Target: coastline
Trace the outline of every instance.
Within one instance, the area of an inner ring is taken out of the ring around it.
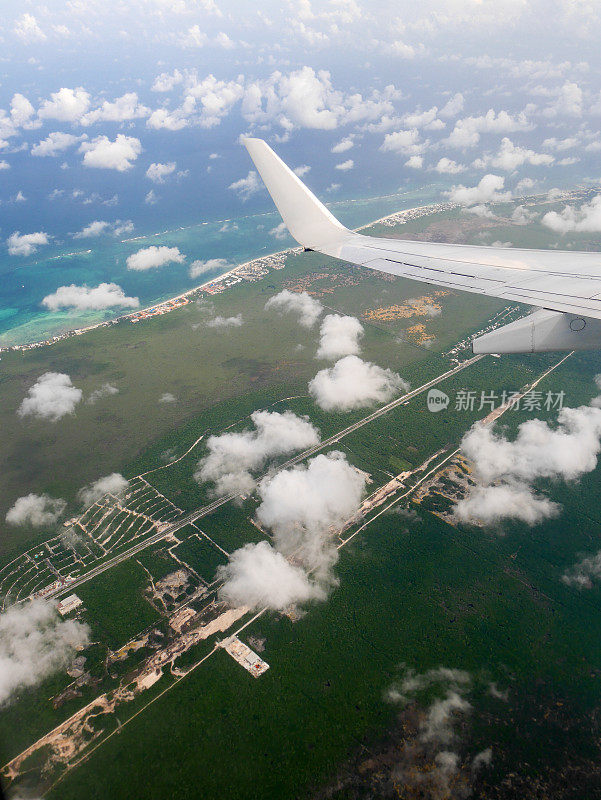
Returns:
[[[0,346],[0,355],[10,352],[21,352],[48,346],[74,336],[79,336],[96,329],[128,321],[134,324],[153,317],[167,313],[188,304],[195,296],[204,294],[208,296],[220,293],[243,280],[255,281],[263,278],[273,269],[282,269],[289,254],[302,252],[302,247],[296,246],[258,257],[234,266],[229,270],[196,286],[170,298],[134,311],[82,327],[68,330],[45,339],[29,343]],[[397,211],[374,220],[354,229],[357,233],[379,224],[392,226],[423,216],[454,208],[456,204],[440,202]]]

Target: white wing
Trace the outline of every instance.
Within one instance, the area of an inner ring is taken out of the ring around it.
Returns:
[[[514,352],[563,349],[584,349],[601,347],[601,300],[601,253],[516,249],[434,243],[372,237],[353,232],[343,226],[284,163],[262,139],[245,139],[245,145],[292,236],[304,247],[368,268],[428,283],[541,307],[546,310],[480,338],[474,347],[477,352]]]

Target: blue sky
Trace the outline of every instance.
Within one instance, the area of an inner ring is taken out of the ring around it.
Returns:
[[[325,200],[382,195],[430,184],[477,213],[486,214],[490,201],[576,184],[596,185],[600,179],[601,76],[598,47],[601,13],[596,4],[579,0],[430,0],[421,3],[338,0],[240,3],[227,0],[131,0],[114,3],[86,0],[4,3],[0,40],[0,263],[4,272],[29,259],[176,226],[269,210],[273,207],[238,140],[244,133],[265,137]],[[580,226],[601,231],[601,208],[569,211],[562,223],[566,234]]]

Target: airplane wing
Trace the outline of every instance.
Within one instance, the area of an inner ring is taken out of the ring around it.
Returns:
[[[476,339],[473,343],[474,352],[526,352],[601,348],[601,253],[520,249],[437,243],[373,237],[354,232],[344,227],[262,139],[248,138],[243,142],[292,236],[307,250],[314,250],[348,262],[379,271],[453,289],[492,296],[511,303],[525,303],[542,309],[527,317]]]

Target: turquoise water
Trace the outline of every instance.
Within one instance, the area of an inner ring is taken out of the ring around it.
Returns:
[[[281,222],[279,215],[275,212],[249,215],[227,220],[203,221],[183,227],[120,240],[105,237],[53,245],[40,254],[16,262],[14,258],[6,257],[0,260],[0,347],[43,340],[64,332],[118,316],[130,310],[112,309],[107,311],[77,312],[70,310],[51,312],[41,305],[43,298],[61,286],[70,284],[95,286],[102,282],[114,282],[120,285],[128,296],[137,296],[143,308],[190,289],[212,276],[191,279],[188,274],[189,264],[195,260],[224,259],[232,265],[293,246],[293,241],[287,234],[285,239],[277,239],[269,232]],[[432,186],[393,195],[339,201],[330,205],[331,210],[349,227],[357,227],[396,211],[437,200],[441,188]],[[177,247],[186,257],[186,262],[141,272],[127,270],[126,258],[140,249],[151,245]]]

